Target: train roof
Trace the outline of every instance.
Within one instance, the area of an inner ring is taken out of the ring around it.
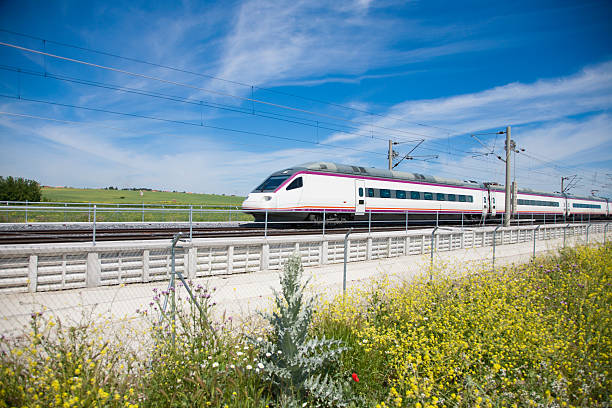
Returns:
[[[292,174],[299,171],[304,170],[324,171],[334,173],[357,175],[384,178],[413,181],[445,185],[487,189],[487,185],[471,180],[459,180],[408,172],[400,171],[379,169],[371,167],[366,167],[319,161],[320,162],[309,162],[301,164],[291,168],[279,171],[273,174]],[[564,196],[558,193],[542,192],[526,188],[520,188],[519,192],[523,193],[562,197]],[[580,197],[568,195],[568,197],[573,198],[605,202],[607,200],[597,197]],[[497,191],[504,191],[504,185],[494,185],[490,187]]]

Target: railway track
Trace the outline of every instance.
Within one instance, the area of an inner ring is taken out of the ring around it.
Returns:
[[[191,232],[193,238],[215,238],[269,236],[279,236],[317,234],[322,232],[322,226],[318,224],[287,228],[283,225],[271,225],[266,229],[263,225],[249,224],[233,227],[194,227]],[[50,243],[89,242],[93,240],[93,228],[49,229],[6,230],[0,231],[0,245],[8,245]],[[111,228],[97,229],[95,233],[95,241],[125,241],[170,239],[179,232],[189,237],[189,228],[168,226],[161,228]],[[354,233],[363,232],[400,231],[427,228],[433,225],[427,224],[411,225],[407,227],[403,224],[392,224],[367,227],[361,223],[349,223],[341,225],[326,226],[326,232],[342,234],[347,232],[350,227]],[[478,224],[466,224],[465,227],[473,227]],[[448,227],[453,225],[446,224],[440,227]],[[487,225],[500,225],[496,223]]]

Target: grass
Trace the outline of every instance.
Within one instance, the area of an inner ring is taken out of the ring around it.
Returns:
[[[109,205],[97,204],[96,221],[104,222],[189,222],[189,205],[194,208],[192,221],[196,222],[217,221],[252,221],[253,217],[238,211],[245,197],[207,194],[197,194],[174,192],[152,191],[144,191],[141,197],[139,191],[121,190],[85,189],[50,187],[43,187],[43,203],[38,205],[28,205],[27,222],[93,222],[93,203],[105,203]],[[0,222],[26,222],[26,211],[3,211],[0,205]],[[36,206],[54,207],[54,209],[36,210]],[[58,203],[81,203],[83,204],[66,206]],[[131,211],[119,210],[120,207],[130,208]],[[145,207],[144,215],[142,209],[144,203]]]
[[[493,272],[488,269],[457,276],[436,275],[434,281],[420,280],[391,285],[383,279],[364,290],[349,293],[346,297],[318,304],[309,336],[340,339],[346,349],[336,364],[323,374],[345,377],[354,407],[610,407],[612,335],[612,245],[603,246],[562,250],[558,256],[539,259],[532,263]],[[237,407],[281,407],[280,396],[260,369],[265,360],[257,360],[263,351],[227,319],[211,324],[208,313],[197,315],[192,303],[186,303],[173,325],[166,320],[162,325],[156,324],[163,293],[156,293],[148,309],[140,313],[152,323],[143,335],[148,341],[131,342],[139,347],[132,350],[123,334],[109,340],[101,335],[103,329],[86,320],[79,327],[65,327],[46,314],[32,316],[30,332],[20,337],[0,339],[0,406],[62,406],[137,407],[188,406]],[[210,310],[214,293],[198,286],[195,290],[204,310]],[[270,330],[263,327],[261,337],[270,336]]]
[[[123,190],[83,189],[72,188],[42,187],[43,201],[56,202],[87,203],[143,204],[167,204],[188,205],[233,206],[240,205],[245,197],[208,194],[201,194],[177,192],[151,191],[143,191],[142,197],[139,191]]]

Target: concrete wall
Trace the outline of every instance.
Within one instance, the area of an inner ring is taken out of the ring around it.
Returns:
[[[33,292],[151,282],[167,280],[170,276],[171,254],[169,240],[102,243],[64,244],[7,245],[0,247],[0,293],[21,292]],[[325,235],[270,237],[195,239],[191,242],[180,242],[176,249],[175,268],[188,278],[244,273],[280,269],[288,257],[295,252],[299,253],[305,266],[314,266],[344,262],[344,234]],[[460,249],[492,246],[495,233],[495,245],[501,245],[544,240],[581,237],[586,243],[587,234],[602,234],[607,229],[605,222],[589,225],[585,224],[533,226],[499,228],[496,233],[493,227],[462,230],[441,228],[436,231],[433,244],[436,251],[449,251]],[[415,231],[403,231],[351,234],[349,241],[348,262],[369,260],[430,253],[432,229]]]

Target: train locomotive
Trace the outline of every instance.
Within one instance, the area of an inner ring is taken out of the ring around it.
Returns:
[[[275,172],[250,193],[242,204],[242,210],[254,216],[256,221],[307,221],[332,220],[358,221],[371,219],[388,221],[410,219],[431,219],[441,215],[447,219],[477,220],[502,217],[505,212],[505,192],[503,186],[455,180],[409,172],[393,171],[327,162],[311,162]],[[610,216],[612,204],[606,199],[594,197],[589,198],[519,189],[514,199],[515,207],[513,217],[560,219],[570,217],[586,219],[606,218]]]

